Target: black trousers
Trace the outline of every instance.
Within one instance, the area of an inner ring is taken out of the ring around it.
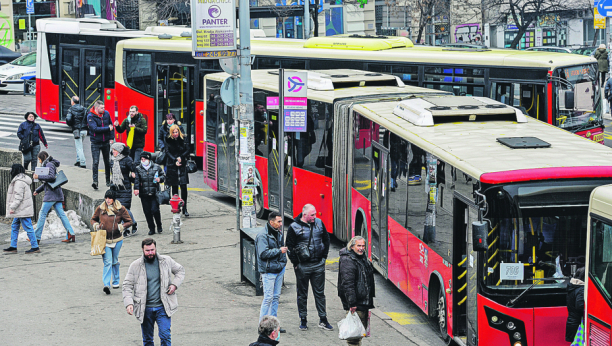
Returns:
[[[155,227],[157,224],[157,228],[162,228],[161,216],[160,212],[159,205],[155,196],[149,196],[141,195],[141,202],[147,223],[149,231],[155,231]]]
[[[105,169],[105,173],[106,183],[110,182],[111,176],[111,168],[109,159],[110,157],[110,146],[109,142],[100,143],[96,142],[91,142],[91,150],[93,162],[92,163],[93,182],[98,183],[98,169],[99,165],[100,153],[101,151],[102,155]]]
[[[325,261],[323,258],[320,262],[308,263],[300,263],[295,270],[297,291],[297,302],[299,315],[301,319],[306,319],[307,315],[307,304],[309,284],[312,284],[312,289],[319,318],[326,318],[325,278]]]
[[[187,200],[188,194],[187,185],[185,184],[181,184],[180,187],[181,196],[180,194],[181,199],[184,201],[183,209],[186,210],[187,206]],[[172,195],[178,194],[179,186],[172,186]]]

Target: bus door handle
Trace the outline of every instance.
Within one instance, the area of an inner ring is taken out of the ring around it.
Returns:
[[[65,89],[66,85],[66,82],[64,81],[63,80],[61,84],[63,89]]]
[[[100,81],[98,84],[98,89],[102,88],[102,84]]]
[[[297,179],[294,178],[294,185],[297,185]]]

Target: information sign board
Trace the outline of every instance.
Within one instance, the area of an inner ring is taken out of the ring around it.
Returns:
[[[284,118],[283,123],[285,132],[307,132],[307,86],[308,76],[307,72],[300,72],[284,71],[283,90],[283,114]]]
[[[191,1],[192,21],[192,54],[194,58],[205,59],[214,59],[232,57],[237,56],[236,47],[236,11],[235,0],[195,0]]]
[[[34,5],[34,0],[26,0],[26,14],[35,14]]]

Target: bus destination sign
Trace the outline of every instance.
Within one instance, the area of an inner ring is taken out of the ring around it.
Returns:
[[[235,0],[196,0],[191,1],[192,21],[192,54],[194,58],[207,59],[231,57],[237,57],[236,46],[236,31],[235,27],[236,19]]]

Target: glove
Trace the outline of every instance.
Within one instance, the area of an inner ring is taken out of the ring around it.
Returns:
[[[100,224],[98,223],[94,223],[93,228],[95,233],[96,232],[99,230],[100,226]]]
[[[123,233],[124,229],[123,225],[122,224],[118,224],[118,227],[119,231]]]

